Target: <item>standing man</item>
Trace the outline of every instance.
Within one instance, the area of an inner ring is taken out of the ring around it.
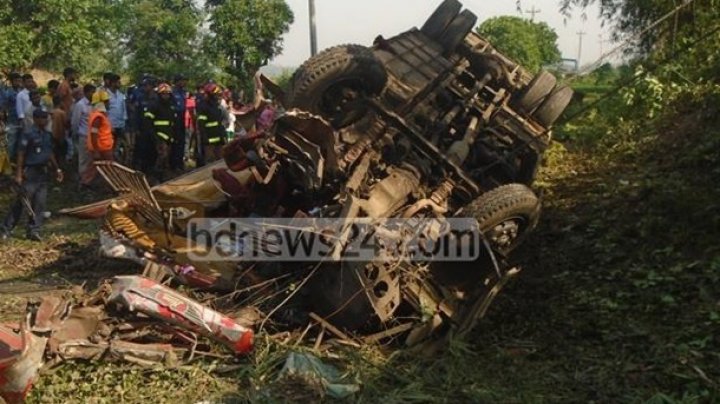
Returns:
[[[24,74],[22,77],[23,85],[23,89],[17,94],[16,105],[17,116],[20,121],[25,121],[26,117],[32,122],[32,116],[28,117],[25,116],[25,111],[27,111],[31,103],[29,91],[36,89],[36,85],[33,78],[32,74]]]
[[[69,125],[70,120],[61,106],[61,99],[57,94],[53,98],[53,109],[51,115],[51,125],[54,144],[54,152],[56,160],[60,165],[63,160],[70,162],[72,158],[72,154],[70,150],[72,143],[68,141]],[[63,167],[67,167],[64,163]]]
[[[154,103],[157,98],[154,89],[155,80],[152,77],[145,75],[140,84],[133,93],[133,105],[134,113],[132,119],[137,123],[134,125],[138,130],[135,140],[135,146],[133,152],[132,167],[142,171],[146,161],[155,159],[152,139],[148,137],[141,127],[143,122],[145,109]]]
[[[35,124],[34,111],[38,110],[42,110],[48,112],[42,104],[41,101],[41,96],[38,90],[34,89],[29,92],[30,104],[26,108],[23,114],[24,117],[23,122],[23,130],[25,133],[30,132]],[[46,126],[44,129],[51,132],[51,128],[49,119],[46,119]]]
[[[96,161],[113,161],[113,147],[114,143],[111,124],[109,119],[107,110],[109,102],[109,94],[103,90],[99,90],[92,95],[92,111],[89,117],[88,130],[86,147],[91,157],[90,162],[81,176],[81,184],[87,187],[91,187],[97,175],[97,169],[92,163]]]
[[[58,87],[60,83],[58,80],[53,79],[48,81],[47,86],[47,93],[42,96],[41,102],[43,106],[46,111],[52,111],[54,106],[53,105],[53,97],[56,95]]]
[[[91,158],[86,147],[88,130],[88,122],[91,111],[91,101],[96,89],[94,85],[90,84],[86,84],[83,89],[84,97],[77,101],[73,109],[71,120],[71,129],[75,140],[74,142],[77,146],[78,158],[78,173],[81,175],[86,171],[91,161]]]
[[[11,72],[8,77],[11,85],[5,93],[3,109],[5,110],[7,119],[6,123],[7,145],[8,156],[10,160],[15,160],[16,146],[22,130],[22,120],[19,119],[16,107],[18,94],[22,89],[22,78],[20,74],[16,72]]]
[[[184,160],[187,134],[185,128],[185,112],[187,108],[186,102],[187,94],[186,87],[188,78],[180,74],[175,76],[174,81],[174,86],[172,90],[175,105],[176,119],[174,125],[173,142],[171,147],[170,160],[170,169],[176,171],[182,172],[184,169]]]
[[[197,107],[197,122],[199,134],[198,138],[200,150],[198,158],[198,167],[204,166],[206,163],[221,159],[221,150],[226,141],[226,131],[223,125],[224,112],[220,102],[221,89],[215,83],[210,83],[205,86],[204,91],[207,100]]]
[[[176,110],[176,104],[173,98],[172,89],[169,84],[161,83],[156,90],[158,97],[157,101],[153,103],[145,109],[142,129],[145,135],[153,146],[155,159],[147,159],[143,172],[154,175],[161,181],[165,171],[169,166],[171,155],[175,141],[174,134],[178,133],[175,127],[178,121],[178,114]]]
[[[119,75],[112,73],[111,74],[108,84],[107,91],[110,99],[107,113],[111,123],[113,136],[116,145],[120,144],[119,140],[124,140],[126,124],[128,118],[126,106],[126,96],[120,89],[121,79]],[[119,150],[115,150],[119,158],[124,159],[124,156],[120,155]],[[121,142],[127,147],[128,146],[125,141]],[[125,164],[126,162],[121,160],[121,162]]]
[[[54,157],[52,147],[52,135],[44,129],[47,125],[48,113],[40,109],[36,109],[33,113],[34,124],[30,131],[23,134],[18,146],[17,157],[17,165],[15,179],[18,189],[18,197],[11,207],[0,228],[0,240],[4,241],[8,239],[12,231],[19,221],[25,206],[29,204],[32,210],[29,214],[27,233],[27,238],[34,241],[42,241],[39,232],[42,225],[47,196],[47,186],[48,168],[54,169],[56,173],[56,178],[59,183],[63,180],[63,173]]]
[[[66,67],[63,72],[64,79],[63,80],[58,87],[57,91],[57,95],[61,97],[61,108],[69,115],[74,102],[72,94],[72,87],[76,80],[77,75],[77,71],[71,67]]]

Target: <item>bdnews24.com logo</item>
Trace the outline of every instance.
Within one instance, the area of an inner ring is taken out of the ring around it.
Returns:
[[[340,219],[318,218],[295,219],[257,218],[229,218],[225,219],[198,219],[190,221],[187,233],[189,258],[194,260],[215,261],[326,261],[471,261],[479,257],[481,241],[477,220],[464,218],[432,219]]]

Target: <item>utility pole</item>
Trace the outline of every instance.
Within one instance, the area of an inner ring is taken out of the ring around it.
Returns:
[[[581,30],[582,31],[577,32],[579,39],[578,54],[577,59],[578,69],[580,65],[581,67],[582,44],[583,44],[583,36],[587,34],[587,33]]]
[[[315,0],[308,0],[309,14],[310,32],[310,36],[311,56],[315,56],[317,53],[317,37],[315,11]]]
[[[526,11],[526,14],[530,14],[531,16],[530,20],[532,21],[530,22],[534,22],[535,15],[541,13],[541,11],[540,9],[536,9],[534,5],[533,5],[531,9]]]

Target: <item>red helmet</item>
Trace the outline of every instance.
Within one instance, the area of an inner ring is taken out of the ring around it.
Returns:
[[[209,83],[205,85],[204,89],[204,93],[209,95],[213,95],[220,94],[221,92],[220,87],[213,83]]]

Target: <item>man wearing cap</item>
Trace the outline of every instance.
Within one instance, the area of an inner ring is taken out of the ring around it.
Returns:
[[[220,104],[221,89],[215,83],[210,83],[205,86],[204,91],[206,98],[197,108],[197,123],[199,134],[198,141],[199,139],[198,167],[205,165],[207,162],[211,162],[221,158],[221,150],[227,140],[227,134],[223,124],[224,112]]]
[[[173,100],[172,89],[168,83],[160,83],[156,89],[158,99],[147,107],[145,109],[143,116],[142,132],[152,146],[152,150],[148,150],[148,157],[152,156],[153,158],[148,158],[144,163],[141,171],[155,176],[162,180],[163,171],[169,166],[170,152],[175,141],[176,125],[178,121],[175,101]]]
[[[170,162],[170,169],[180,171],[184,170],[184,161],[186,142],[185,118],[187,91],[186,92],[187,79],[184,75],[179,74],[174,77],[174,86],[172,90],[173,99],[175,103],[176,121],[174,125],[174,139],[171,147]]]
[[[9,211],[0,227],[0,240],[4,241],[8,239],[12,231],[19,221],[24,210],[27,206],[31,207],[27,225],[27,238],[36,241],[41,241],[39,231],[42,225],[47,196],[47,184],[48,168],[55,170],[57,182],[63,181],[63,173],[53,155],[53,149],[52,134],[45,129],[48,122],[48,113],[39,108],[32,112],[34,124],[30,131],[23,134],[18,144],[16,173],[15,180],[18,186],[17,199],[11,206]]]
[[[113,147],[114,143],[111,124],[107,114],[107,110],[110,98],[108,93],[103,90],[98,90],[93,94],[92,101],[92,110],[88,122],[88,131],[86,143],[86,147],[92,159],[91,162],[81,176],[81,184],[87,187],[91,187],[93,182],[97,175],[96,167],[92,163],[96,161],[113,161]]]

